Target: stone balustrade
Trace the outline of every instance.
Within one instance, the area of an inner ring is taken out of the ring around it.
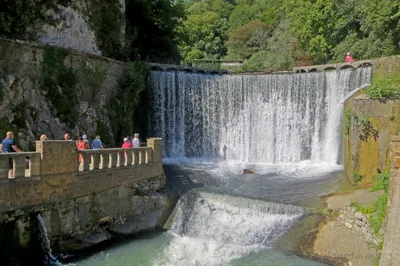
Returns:
[[[158,138],[149,138],[147,142],[147,147],[124,149],[120,148],[99,150],[88,150],[76,151],[75,142],[71,141],[36,141],[36,152],[29,152],[0,154],[0,213],[35,205],[72,199],[124,186],[146,181],[163,176],[162,159],[162,140]],[[9,164],[10,160],[13,166],[12,175],[9,176]]]
[[[126,149],[122,148],[117,148],[98,150],[83,150],[77,151],[78,155],[79,167],[79,171],[88,171],[104,169],[108,169],[125,167],[129,167],[146,164],[149,164],[153,162],[153,151],[151,147],[140,147],[138,148],[130,148]]]
[[[29,177],[37,177],[41,175],[40,171],[41,169],[41,160],[39,152],[23,152],[21,153],[4,153],[0,154],[0,183],[7,181],[8,179],[12,179],[15,181],[26,181],[31,179],[23,179]],[[12,167],[12,171],[9,173],[10,166]]]

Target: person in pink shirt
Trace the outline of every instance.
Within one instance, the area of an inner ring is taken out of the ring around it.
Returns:
[[[128,138],[124,138],[124,143],[122,144],[122,148],[132,148],[133,147],[132,144],[131,140],[130,142]]]
[[[354,61],[350,54],[350,52],[348,52],[346,56],[346,62],[353,62]]]

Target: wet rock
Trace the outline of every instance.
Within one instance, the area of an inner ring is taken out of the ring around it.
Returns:
[[[243,169],[242,175],[243,174],[250,174],[255,173],[255,171],[251,169]]]

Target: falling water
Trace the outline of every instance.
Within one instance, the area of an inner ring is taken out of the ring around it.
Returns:
[[[337,163],[339,155],[340,135],[340,120],[343,107],[342,101],[351,93],[370,84],[371,67],[314,73],[258,75],[211,75],[180,72],[152,71],[150,77],[153,99],[150,126],[153,135],[160,136],[165,140],[163,156],[172,158],[183,157],[198,157],[207,158],[225,157],[229,160],[257,163],[275,163],[298,162],[305,161]]]
[[[41,215],[37,214],[36,218],[38,223],[39,233],[40,233],[39,238],[40,238],[43,255],[43,264],[46,265],[61,265],[58,261],[52,254],[51,247],[44,221]]]
[[[200,192],[189,192],[181,198],[175,210],[175,217],[171,229],[174,238],[156,261],[155,265],[224,265],[235,259],[269,246],[298,218],[303,214],[303,208],[295,206],[274,203],[238,197]]]

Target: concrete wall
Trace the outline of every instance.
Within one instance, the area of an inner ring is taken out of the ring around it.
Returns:
[[[384,243],[382,251],[381,258],[379,264],[381,266],[387,266],[400,265],[400,230],[399,232],[400,224],[400,152],[400,136],[392,136],[390,146],[390,174],[391,174],[388,200],[386,222],[386,229],[384,237]]]
[[[360,92],[354,97],[350,98],[345,104],[344,125],[343,129],[344,139],[344,164],[347,177],[352,180],[354,175],[358,174],[362,176],[361,184],[366,185],[372,184],[379,171],[384,172],[390,171],[389,162],[389,144],[391,135],[397,135],[400,131],[400,100],[388,100],[382,101],[370,99]],[[394,56],[392,57],[376,59],[371,61],[373,75],[372,80],[377,77],[382,76],[386,76],[388,73],[400,71],[400,57]]]
[[[362,176],[361,184],[368,185],[374,183],[374,177],[378,175],[378,171],[389,171],[389,144],[391,135],[397,135],[400,131],[400,100],[388,100],[384,102],[373,100],[362,94],[350,100],[346,105],[345,114],[345,120],[344,124],[348,123],[349,127],[344,129],[344,149],[345,157],[344,164],[347,177],[352,180],[353,175],[358,174]]]

